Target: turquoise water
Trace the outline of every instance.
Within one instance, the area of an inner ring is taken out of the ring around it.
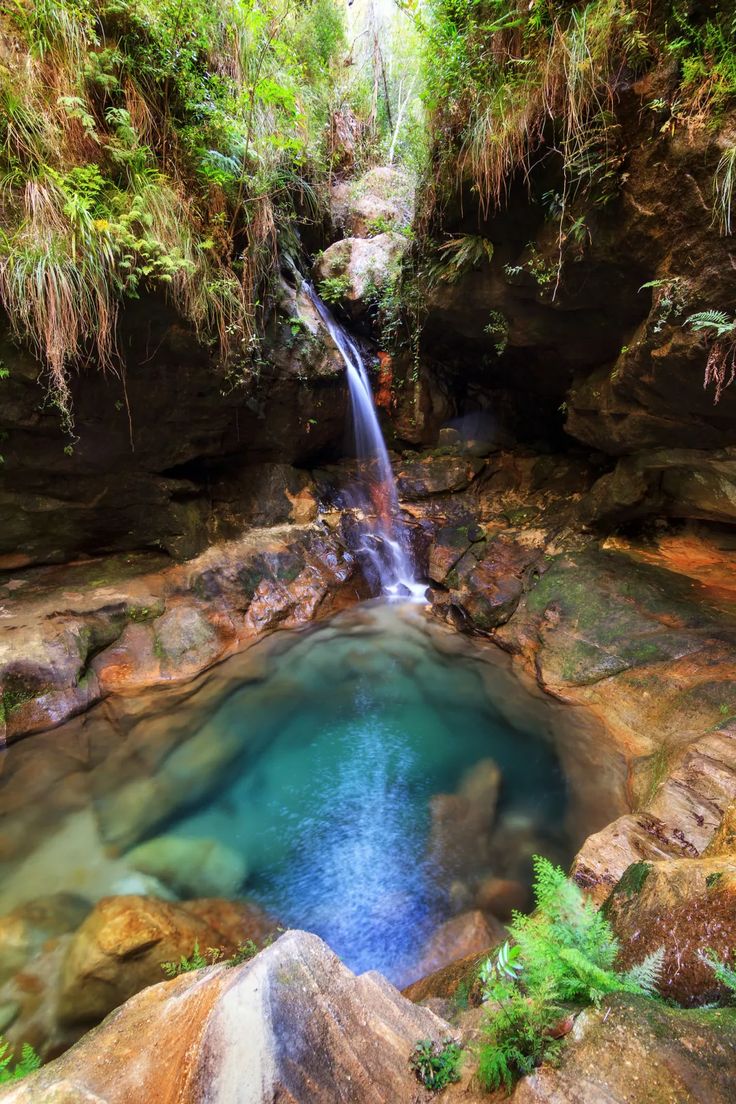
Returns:
[[[511,859],[503,850],[512,827],[523,825],[521,850],[532,837],[540,850],[564,852],[565,785],[551,747],[539,734],[512,724],[503,703],[495,702],[484,660],[471,654],[455,654],[448,642],[458,639],[431,628],[417,608],[375,604],[358,608],[302,633],[283,634],[272,649],[263,679],[243,685],[222,702],[207,722],[208,732],[242,739],[243,753],[230,764],[226,782],[203,802],[166,826],[165,831],[185,837],[215,837],[244,856],[248,874],[243,893],[258,900],[284,924],[316,931],[356,971],[375,967],[397,981],[406,976],[426,935],[457,908],[458,886],[481,861],[465,854],[457,871],[432,848],[430,805],[433,794],[453,793],[473,766],[490,757],[501,767],[502,783],[495,818],[499,853],[486,872],[502,874]],[[527,868],[531,845],[513,856],[514,869]]]

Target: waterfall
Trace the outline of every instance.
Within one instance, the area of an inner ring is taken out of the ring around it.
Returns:
[[[419,602],[424,599],[426,588],[414,578],[413,567],[407,548],[407,533],[399,515],[399,505],[395,479],[380,426],[364,361],[357,344],[335,318],[310,285],[305,282],[305,287],[345,364],[354,428],[356,451],[362,480],[350,495],[349,505],[354,508],[360,523],[361,541],[357,551],[366,572],[386,596],[409,598]]]

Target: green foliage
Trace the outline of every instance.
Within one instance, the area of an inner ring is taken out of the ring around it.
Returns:
[[[478,235],[465,234],[451,238],[437,246],[437,258],[428,268],[429,283],[434,284],[443,283],[455,283],[467,272],[477,267],[485,261],[490,262],[494,253],[493,245],[488,239]]]
[[[162,962],[161,968],[166,977],[171,979],[182,974],[199,970],[220,963],[229,967],[234,967],[252,959],[259,951],[258,946],[251,938],[240,943],[232,954],[227,956],[222,948],[208,948],[203,954],[200,950],[199,943],[196,941],[191,956],[181,956],[179,960]]]
[[[107,0],[96,6],[85,0],[18,0],[0,13],[0,30],[13,52],[14,65],[0,70],[0,299],[21,339],[30,340],[49,368],[58,407],[69,414],[68,372],[73,365],[91,357],[104,369],[117,366],[116,323],[120,302],[151,288],[161,288],[204,341],[216,342],[228,367],[241,371],[257,356],[257,340],[277,251],[277,233],[297,218],[317,218],[326,202],[334,90],[342,82],[343,16],[337,0]]]
[[[598,1005],[607,993],[622,992],[653,995],[663,962],[663,951],[657,951],[624,975],[613,968],[619,946],[606,919],[561,870],[539,856],[534,857],[536,911],[530,916],[515,913],[509,929],[514,944],[506,943],[480,969],[487,1014],[483,1027],[484,1039],[479,1051],[479,1077],[488,1088],[510,1087],[517,1076],[525,1075],[542,1062],[554,1062],[560,1053],[560,1025],[569,1014],[568,1006]]]
[[[188,957],[182,955],[178,961],[166,961],[161,963],[161,969],[167,978],[174,978],[182,974],[202,969],[207,966],[212,965],[222,957],[222,952],[214,948],[209,948],[205,954],[200,953],[199,943],[195,942],[192,954]]]
[[[346,275],[334,277],[328,277],[322,280],[318,286],[318,292],[320,296],[326,303],[334,305],[340,303],[349,289],[351,285],[350,277]]]
[[[40,1067],[42,1062],[31,1045],[27,1043],[22,1044],[20,1058],[14,1062],[14,1053],[9,1043],[0,1035],[0,1084],[19,1080]]]
[[[716,977],[730,992],[734,994],[734,1000],[736,1000],[736,969],[728,966],[718,957],[714,951],[710,950],[703,953],[701,957],[712,969]]]
[[[462,1049],[454,1040],[448,1039],[438,1042],[427,1039],[418,1042],[410,1058],[410,1064],[420,1082],[432,1092],[439,1092],[448,1085],[460,1080],[459,1067],[462,1055]]]

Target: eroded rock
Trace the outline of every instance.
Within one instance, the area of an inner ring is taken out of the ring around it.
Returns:
[[[71,1051],[6,1092],[7,1104],[46,1104],[60,1092],[72,1094],[70,1099],[85,1100],[85,1092],[105,1104],[148,1104],[170,1098],[194,1104],[230,1104],[240,1098],[261,1104],[283,1099],[306,1104],[339,1100],[347,1104],[385,1104],[397,1101],[429,1101],[429,1094],[417,1083],[408,1060],[418,1038],[441,1040],[452,1034],[452,1028],[429,1011],[406,1000],[377,973],[354,977],[316,936],[290,931],[249,963],[235,968],[216,967],[148,988],[115,1012],[100,1029],[81,1040]]]

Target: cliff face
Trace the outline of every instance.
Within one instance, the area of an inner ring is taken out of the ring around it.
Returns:
[[[227,375],[210,352],[162,301],[147,298],[133,304],[123,313],[119,342],[124,355],[119,374],[104,374],[92,363],[72,378],[74,432],[64,433],[57,410],[47,400],[38,362],[5,338],[0,356],[9,373],[2,383],[1,425],[3,462],[0,496],[0,564],[6,567],[73,559],[76,555],[154,547],[178,557],[192,555],[216,538],[234,535],[246,525],[288,520],[288,508],[271,516],[269,464],[304,464],[340,449],[343,440],[346,402],[340,361],[307,297],[283,280],[278,307],[268,326],[260,367],[247,373]],[[291,479],[296,494],[303,479],[296,471]]]
[[[528,442],[543,438],[558,449],[580,443],[606,455],[609,469],[618,457],[636,458],[633,466],[657,469],[628,487],[626,509],[606,516],[608,521],[659,511],[676,516],[723,518],[723,512],[695,499],[674,473],[662,493],[662,474],[691,462],[681,455],[669,457],[662,449],[699,450],[696,467],[704,465],[703,451],[724,449],[735,443],[736,389],[725,387],[715,403],[715,384],[704,387],[708,340],[685,323],[692,314],[711,309],[729,311],[736,293],[736,248],[733,237],[721,235],[713,184],[720,158],[735,143],[736,115],[723,115],[717,123],[671,121],[658,107],[675,88],[672,71],[660,69],[618,91],[612,128],[619,153],[618,193],[603,206],[580,201],[569,216],[577,230],[560,234],[559,221],[548,212],[564,185],[552,151],[540,158],[529,179],[512,182],[507,205],[485,217],[469,183],[461,188],[445,212],[443,230],[450,234],[480,235],[493,245],[493,257],[433,293],[424,338],[424,350],[454,367],[455,388],[468,406],[480,403],[506,418],[510,428]],[[731,456],[713,457],[723,463],[731,480]],[[650,450],[660,450],[653,462],[646,460]]]

